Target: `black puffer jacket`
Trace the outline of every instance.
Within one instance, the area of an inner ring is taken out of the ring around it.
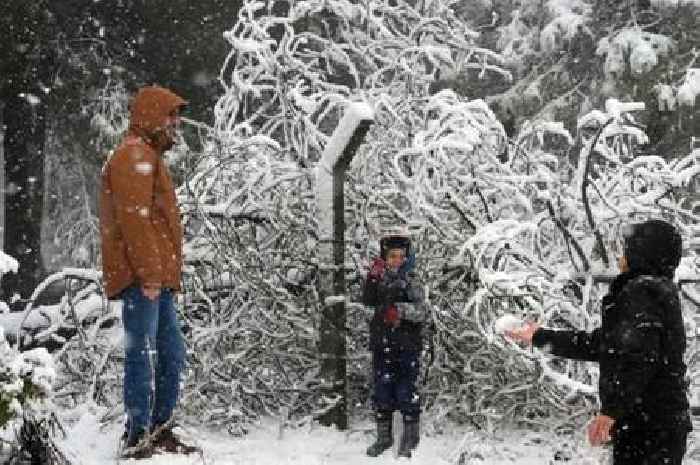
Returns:
[[[411,282],[415,279],[412,273],[399,273],[386,271],[381,280],[368,278],[363,289],[363,304],[374,307],[373,317],[370,323],[370,350],[381,349],[383,336],[390,330],[384,322],[384,315],[389,305],[396,305],[399,312],[400,323],[399,327],[393,330],[401,347],[408,350],[420,350],[422,346],[421,330],[426,318],[426,313],[424,303],[424,294],[420,286],[416,286]]]
[[[534,334],[533,344],[538,347],[548,346],[554,355],[581,360],[596,361],[600,363],[599,393],[602,413],[616,419],[616,428],[639,427],[646,429],[691,429],[685,377],[686,367],[683,358],[686,346],[685,335],[677,287],[668,276],[646,274],[641,271],[620,274],[612,284],[609,294],[603,298],[602,325],[592,332],[540,329]]]

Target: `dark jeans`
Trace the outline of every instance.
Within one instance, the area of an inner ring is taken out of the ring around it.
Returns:
[[[420,352],[402,345],[397,330],[387,330],[382,336],[380,345],[373,350],[374,390],[373,402],[375,410],[384,411],[400,410],[404,415],[410,415],[414,416],[420,414],[420,398],[418,394],[417,383],[419,371],[419,360]]]
[[[185,355],[185,348],[174,305],[172,291],[166,289],[162,291],[160,297],[153,301],[145,297],[140,287],[130,287],[123,291],[121,295],[123,306],[122,314],[125,337],[124,402],[127,415],[127,430],[130,435],[138,431],[167,422],[170,418],[178,400],[180,377]],[[152,389],[151,353],[154,353],[155,392]]]
[[[613,444],[614,465],[681,465],[686,449],[686,441],[688,433],[685,429],[671,430],[661,430],[655,431],[630,428],[623,430],[617,430]]]

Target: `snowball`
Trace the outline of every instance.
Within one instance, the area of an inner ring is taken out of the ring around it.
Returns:
[[[501,334],[505,333],[507,331],[511,331],[521,327],[524,325],[524,321],[521,319],[511,314],[507,314],[497,319],[494,323],[494,329],[496,333]]]

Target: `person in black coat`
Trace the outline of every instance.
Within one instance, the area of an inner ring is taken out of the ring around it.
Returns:
[[[426,317],[422,288],[413,284],[412,270],[415,264],[415,254],[411,251],[410,242],[406,236],[385,236],[380,242],[381,257],[374,260],[363,287],[363,303],[374,308],[373,317],[370,323],[370,345],[374,383],[373,404],[376,413],[377,439],[367,450],[367,455],[375,457],[393,446],[392,425],[392,416],[395,409],[403,413],[404,430],[399,447],[399,456],[409,457],[419,442],[420,399],[416,385],[419,372],[419,359],[422,346],[421,329]]]
[[[672,278],[680,262],[682,247],[681,237],[673,226],[661,220],[650,220],[633,226],[625,237],[624,256],[620,258],[620,274],[615,278],[602,302],[602,325],[591,332],[545,329],[533,322],[505,334],[512,339],[539,347],[546,347],[555,355],[573,359],[598,362],[600,366],[599,389],[601,411],[588,426],[588,437],[593,446],[612,441],[614,465],[680,465],[685,451],[688,432],[692,430],[687,397],[686,367],[684,360],[686,341],[678,289]]]

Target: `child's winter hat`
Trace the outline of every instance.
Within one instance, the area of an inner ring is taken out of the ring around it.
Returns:
[[[410,240],[408,237],[400,236],[385,236],[380,241],[380,249],[381,257],[385,259],[388,251],[392,249],[403,249],[407,257],[410,253]]]
[[[631,271],[666,276],[672,278],[680,262],[682,254],[682,238],[676,228],[671,224],[661,220],[649,220],[642,223],[633,224],[625,236],[625,255]]]
[[[408,232],[406,228],[388,228],[383,231],[384,234],[380,240],[380,254],[382,258],[386,259],[387,252],[391,249],[399,248],[404,250],[407,257],[410,253],[411,244]]]

